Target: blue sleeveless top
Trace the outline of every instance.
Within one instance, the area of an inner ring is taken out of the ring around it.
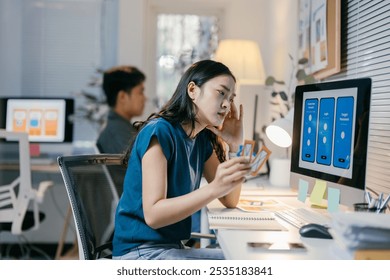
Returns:
[[[157,118],[149,122],[139,133],[136,138],[130,157],[124,183],[123,192],[116,210],[115,223],[115,231],[113,241],[113,256],[121,256],[127,253],[133,248],[146,242],[150,242],[162,244],[167,243],[180,243],[181,240],[189,239],[191,231],[191,217],[188,217],[183,220],[171,225],[157,229],[153,229],[146,224],[144,217],[142,201],[142,159],[148,148],[153,135],[157,138],[160,145],[167,160],[168,176],[167,198],[175,197],[187,194],[199,187],[203,172],[205,162],[212,155],[212,146],[206,134],[211,133],[206,129],[200,132],[194,140],[188,137],[180,124],[173,124],[162,118]]]

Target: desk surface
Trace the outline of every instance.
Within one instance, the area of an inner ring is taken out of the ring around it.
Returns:
[[[271,231],[231,229],[218,229],[216,233],[219,243],[227,259],[244,259],[248,260],[261,259],[282,259],[286,260],[291,259],[318,259],[322,260],[329,259],[343,259],[345,257],[338,254],[335,249],[334,240],[306,238],[301,237],[297,228],[282,220],[277,219],[288,231]],[[275,250],[267,250],[260,248],[251,248],[248,244],[249,242],[268,243],[279,244],[283,245],[287,243],[303,243],[307,250],[306,251],[298,250],[281,251]],[[291,206],[295,204],[302,204],[293,197],[274,197],[279,201],[286,203]]]
[[[44,152],[40,155],[36,157],[32,156],[30,158],[30,163],[31,171],[35,172],[58,173],[60,172],[57,162],[57,156],[62,155],[94,154],[98,153],[96,146],[91,142],[84,143],[74,143],[73,145],[69,143],[57,144],[48,144],[44,146]],[[3,151],[3,153],[0,157],[0,170],[8,171],[17,170],[19,169],[19,152],[13,146],[13,150],[14,154],[10,157],[7,157],[7,153]]]
[[[348,255],[338,250],[334,240],[325,239],[307,238],[301,237],[297,228],[282,220],[277,218],[280,223],[288,230],[286,231],[268,231],[256,230],[234,229],[220,229],[216,230],[217,239],[227,259],[239,259],[243,260],[266,259],[296,260],[305,259],[322,260],[347,259]],[[258,196],[270,198],[294,207],[308,207],[306,204],[299,201],[295,192],[291,191],[290,189],[273,187],[265,179],[258,179],[244,184],[242,193],[246,196]],[[247,245],[251,242],[280,244],[291,243],[303,243],[307,251],[299,250],[268,250],[261,248],[253,248]],[[224,207],[217,201],[213,201],[209,206],[216,207]],[[322,212],[327,210],[318,210]]]
[[[37,164],[35,164],[32,162],[30,166],[31,166],[31,171],[34,172],[53,173],[59,173],[60,171],[58,166],[56,162],[45,164],[41,163]],[[19,164],[13,164],[15,163],[9,164],[2,163],[4,164],[0,164],[0,170],[8,171],[17,170],[19,169]]]

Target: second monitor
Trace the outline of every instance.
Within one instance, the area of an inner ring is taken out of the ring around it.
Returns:
[[[74,112],[74,100],[69,98],[32,98],[28,97],[24,98],[12,97],[7,98],[0,98],[0,107],[1,111],[0,122],[0,128],[4,128],[8,131],[21,132],[28,132],[30,142],[46,143],[55,143],[72,142],[73,138],[73,124],[70,117]]]

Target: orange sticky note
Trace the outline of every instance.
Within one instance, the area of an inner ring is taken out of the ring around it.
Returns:
[[[326,189],[326,181],[318,180],[316,180],[315,184],[310,196],[310,202],[314,205],[324,207],[326,207],[326,204],[324,204],[323,199]]]

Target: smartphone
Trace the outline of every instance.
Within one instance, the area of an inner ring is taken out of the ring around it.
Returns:
[[[303,243],[295,242],[277,242],[273,243],[263,242],[249,242],[247,243],[250,248],[259,249],[269,251],[273,251],[277,252],[284,251],[298,251],[302,252],[307,250]]]

